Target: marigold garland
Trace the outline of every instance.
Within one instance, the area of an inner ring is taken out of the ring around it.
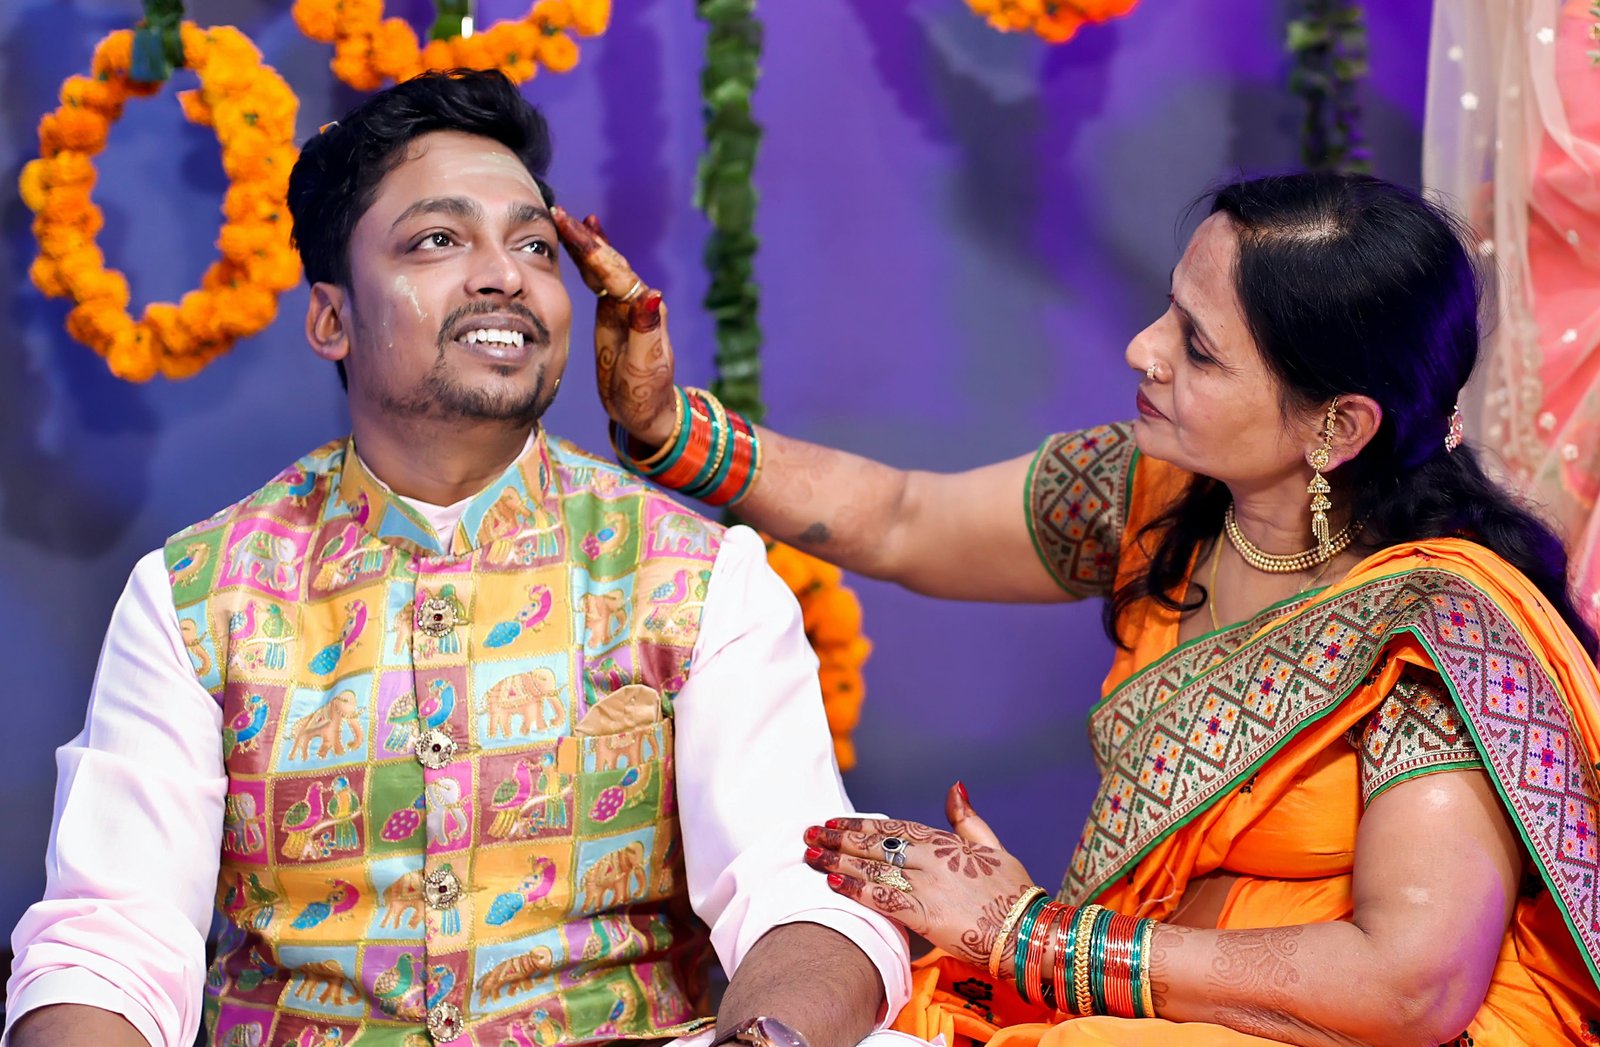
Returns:
[[[572,34],[595,37],[605,31],[611,14],[611,0],[537,0],[522,19],[502,21],[470,36],[455,35],[421,44],[415,30],[403,18],[384,16],[384,0],[296,0],[291,14],[304,34],[313,39],[335,45],[330,67],[339,79],[356,90],[375,90],[388,81],[402,81],[430,69],[497,68],[518,84],[534,77],[541,66],[557,73],[571,70],[579,59],[579,48]]]
[[[39,120],[41,156],[24,166],[19,182],[22,199],[36,216],[32,227],[41,251],[30,268],[30,279],[46,296],[70,298],[76,303],[65,323],[71,336],[104,356],[112,373],[129,381],[146,381],[159,372],[169,378],[190,377],[239,339],[259,333],[275,319],[278,294],[298,283],[301,267],[291,245],[286,200],[288,175],[299,152],[293,144],[297,97],[244,34],[230,25],[205,29],[185,22],[180,29],[185,64],[199,76],[200,87],[177,96],[188,121],[215,129],[221,146],[223,168],[232,182],[221,205],[225,219],[216,241],[222,256],[205,273],[200,289],[186,293],[178,303],[150,303],[136,322],[128,312],[130,293],[125,274],[108,266],[95,240],[104,218],[90,197],[98,173],[93,163],[128,98],[152,95],[163,85],[130,80],[134,30],[113,31],[96,46],[89,76],[72,76],[61,85],[61,106]]]
[[[873,647],[862,634],[862,609],[854,592],[844,585],[841,570],[783,543],[768,542],[768,563],[800,601],[806,635],[820,660],[819,677],[826,716],[840,769],[851,770],[857,762],[851,735],[858,722],[864,694],[863,667]]]
[[[1136,6],[1138,0],[966,0],[973,11],[984,17],[990,26],[1003,32],[1032,31],[1050,43],[1063,43],[1071,39],[1084,24],[1097,24],[1126,15]]]

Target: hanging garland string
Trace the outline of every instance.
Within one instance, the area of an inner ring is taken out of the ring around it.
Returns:
[[[575,35],[595,37],[606,30],[611,12],[611,0],[536,0],[522,18],[504,20],[481,30],[470,22],[473,0],[435,0],[435,18],[425,45],[405,18],[385,17],[385,0],[295,0],[291,13],[305,36],[335,45],[330,67],[339,80],[356,90],[375,91],[387,81],[399,82],[431,69],[497,68],[518,84],[534,77],[541,67],[557,73],[571,70],[580,58]]]
[[[1302,15],[1288,24],[1286,47],[1292,59],[1290,90],[1304,100],[1305,110],[1301,134],[1301,162],[1310,171],[1368,172],[1372,168],[1360,129],[1361,108],[1356,91],[1368,72],[1366,28],[1363,9],[1357,0],[1302,0]]]
[[[182,20],[179,0],[150,0],[146,23],[138,30],[113,31],[95,47],[90,76],[71,76],[62,84],[59,108],[39,120],[40,157],[25,165],[18,182],[22,200],[36,215],[32,229],[40,250],[30,269],[30,279],[46,296],[68,298],[75,304],[65,323],[70,335],[103,356],[116,376],[141,383],[160,373],[169,378],[190,377],[239,340],[264,330],[276,316],[278,295],[298,283],[301,269],[290,243],[286,182],[299,152],[293,144],[297,97],[244,34],[230,26],[203,29]],[[104,217],[90,197],[98,175],[92,159],[105,148],[110,128],[130,98],[153,95],[177,65],[194,70],[200,87],[177,95],[187,120],[216,131],[229,184],[221,207],[225,218],[216,241],[222,256],[207,269],[199,289],[188,292],[177,303],[153,302],[136,321],[129,313],[130,291],[125,274],[108,264],[96,241]]]
[[[1002,32],[1034,32],[1049,43],[1063,43],[1071,39],[1081,27],[1087,24],[1098,24],[1127,14],[1137,5],[1137,0],[967,0],[968,6],[987,21],[990,26]]]
[[[763,28],[754,15],[754,0],[697,0],[697,12],[708,26],[707,59],[701,77],[706,144],[697,175],[695,205],[706,213],[712,229],[703,257],[711,278],[705,304],[716,322],[716,343],[714,392],[725,405],[758,422],[765,414],[761,393],[759,293],[754,277],[756,193],[753,176],[762,133],[752,115],[751,103],[759,72]],[[862,670],[872,647],[861,631],[861,606],[837,568],[782,543],[768,542],[769,563],[799,599],[807,636],[820,659],[819,679],[838,764],[845,770],[856,764],[851,735],[857,723],[864,692]]]

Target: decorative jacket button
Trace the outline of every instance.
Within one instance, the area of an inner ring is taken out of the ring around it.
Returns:
[[[450,764],[456,755],[457,744],[449,734],[436,728],[422,733],[415,743],[414,752],[419,762],[428,769],[438,770]]]
[[[431,1037],[439,1043],[457,1039],[462,1033],[463,1016],[461,1010],[453,1004],[446,1002],[435,1006],[427,1012],[427,1024]]]
[[[443,909],[452,906],[460,897],[462,890],[460,880],[449,866],[442,866],[427,874],[424,881],[424,894],[427,904],[433,909]]]
[[[457,615],[452,601],[437,597],[431,597],[421,602],[416,614],[415,622],[417,629],[435,638],[443,637],[453,631],[457,624]]]

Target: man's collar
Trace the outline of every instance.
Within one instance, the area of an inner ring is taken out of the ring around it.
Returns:
[[[348,440],[338,494],[342,509],[350,514],[362,529],[384,541],[423,555],[465,556],[481,544],[502,536],[497,531],[517,527],[540,509],[554,511],[555,482],[544,430],[538,426],[522,454],[498,477],[470,499],[451,535],[437,535],[425,517],[372,473],[356,452],[353,437]]]

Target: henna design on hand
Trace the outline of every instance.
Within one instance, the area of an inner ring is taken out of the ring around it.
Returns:
[[[1241,1001],[1219,1007],[1217,1014],[1221,1022],[1242,1032],[1270,1036],[1287,1021],[1297,1023],[1289,1009],[1292,999],[1288,989],[1300,981],[1300,973],[1294,961],[1298,948],[1298,938],[1305,930],[1301,925],[1280,928],[1221,933],[1216,944],[1217,955],[1207,984],[1219,999]]]
[[[1014,890],[1000,896],[984,906],[978,916],[976,926],[963,932],[960,937],[960,944],[964,953],[963,958],[980,967],[986,967],[989,957],[993,950],[997,936],[1007,913],[1029,887],[1025,883]]]
[[[933,847],[934,858],[944,860],[951,871],[963,872],[969,880],[990,875],[1001,865],[992,848],[982,845],[973,845],[956,838],[950,844]]]

